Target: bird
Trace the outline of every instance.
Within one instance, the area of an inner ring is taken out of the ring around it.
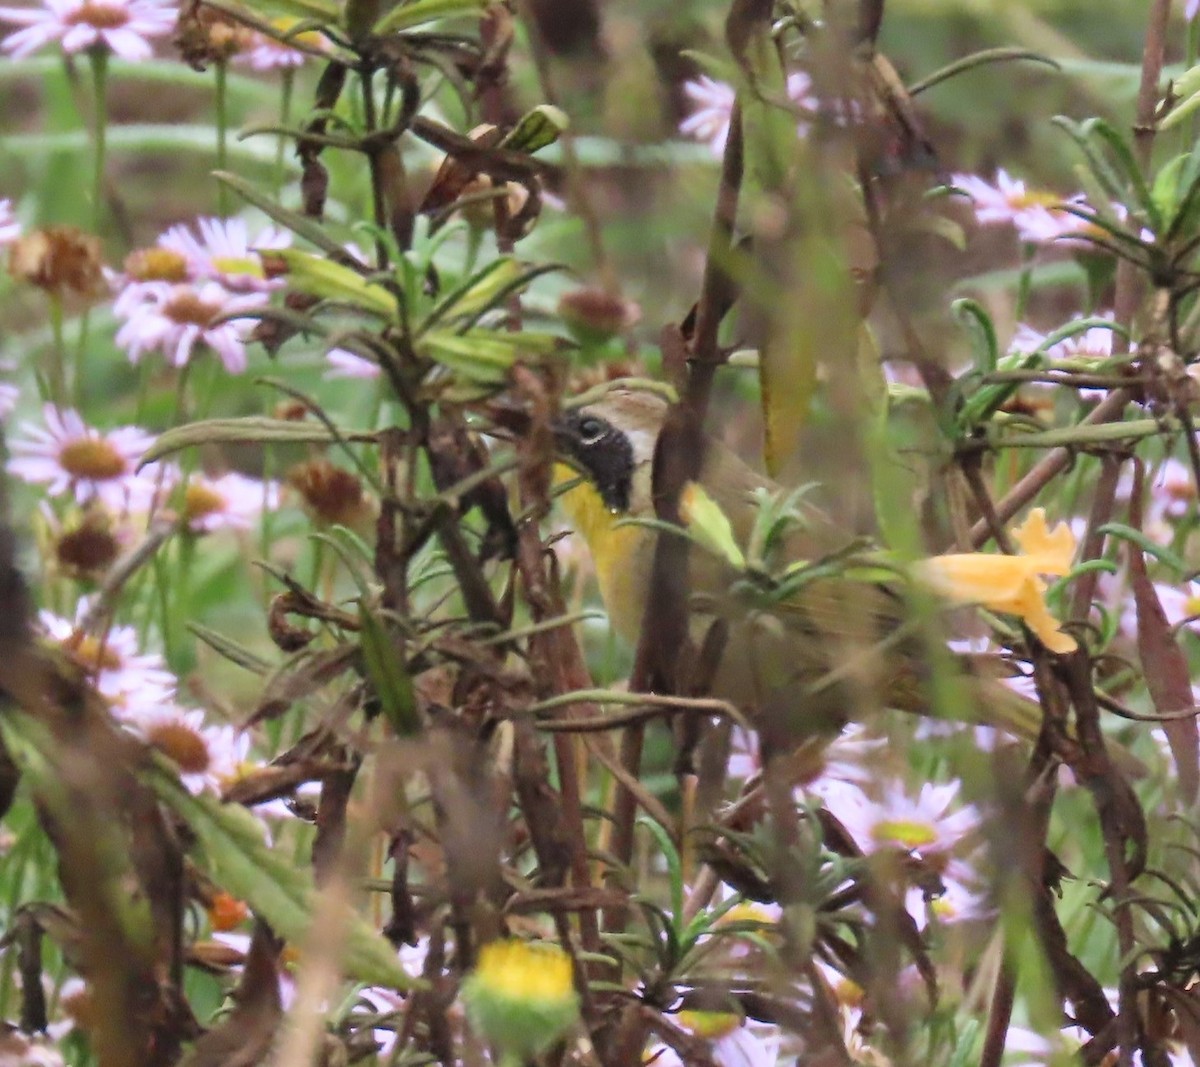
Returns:
[[[929,632],[915,624],[900,582],[849,577],[832,568],[783,598],[771,599],[769,581],[759,583],[767,595],[760,595],[731,562],[692,543],[687,554],[691,636],[697,648],[718,619],[726,629],[723,655],[712,676],[710,695],[729,701],[789,744],[816,735],[835,734],[849,720],[861,721],[880,706],[933,715]],[[611,626],[630,645],[636,647],[650,592],[657,537],[652,479],[655,446],[669,406],[661,396],[643,389],[613,388],[598,399],[562,413],[554,428],[559,456],[554,478],[568,522],[586,543]],[[748,544],[763,500],[783,491],[719,440],[707,438],[697,483],[727,519],[735,543]],[[1042,719],[1040,706],[1003,683],[993,672],[960,659],[953,717],[964,721],[995,725],[1026,739],[1036,738]],[[808,507],[780,546],[785,561],[818,560],[843,550],[851,540],[817,509]]]

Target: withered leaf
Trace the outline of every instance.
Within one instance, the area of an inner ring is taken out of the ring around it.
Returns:
[[[1142,549],[1129,543],[1128,550],[1130,580],[1136,607],[1138,648],[1147,687],[1156,711],[1164,716],[1194,707],[1187,660],[1167,619],[1154,587],[1147,574]],[[1200,786],[1200,731],[1194,716],[1166,718],[1162,723],[1177,769],[1181,796],[1189,802],[1195,802]]]
[[[252,725],[265,719],[275,718],[288,710],[294,702],[312,694],[322,686],[351,668],[358,654],[358,645],[344,641],[333,648],[312,652],[303,652],[279,669],[267,684],[258,705],[246,725]]]

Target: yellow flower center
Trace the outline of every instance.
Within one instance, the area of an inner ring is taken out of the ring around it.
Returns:
[[[286,43],[271,37],[262,37],[262,44],[282,50],[289,50],[293,43],[306,48],[318,50],[326,50],[326,41],[322,34],[315,30],[309,30],[289,35]],[[272,19],[272,26],[285,33],[297,24],[297,20],[285,18]]]
[[[226,500],[222,495],[209,486],[202,483],[192,482],[187,486],[184,496],[184,516],[189,522],[211,514],[222,512],[226,510]]]
[[[184,289],[176,292],[164,306],[163,312],[170,320],[180,325],[196,325],[206,329],[220,313],[222,309],[220,305],[206,302],[191,290]]]
[[[955,918],[957,913],[954,907],[945,895],[934,899],[929,902],[930,911],[937,917],[944,920],[951,920]]]
[[[1187,617],[1200,616],[1200,595],[1192,595],[1185,600],[1184,607]]]
[[[188,264],[185,256],[177,251],[156,246],[156,247],[135,250],[127,256],[124,265],[125,272],[131,278],[138,281],[184,282],[188,276]]]
[[[555,946],[526,943],[518,940],[492,941],[481,949],[476,974],[483,985],[490,987],[494,995],[501,995],[509,1000],[530,1002],[555,1001],[571,998],[574,993],[572,967],[570,957]]]
[[[1010,206],[1016,209],[1021,209],[1037,207],[1044,207],[1053,210],[1061,211],[1062,197],[1051,192],[1039,190],[1027,190],[1021,194],[1012,194],[1007,198]]]
[[[210,753],[203,737],[184,723],[176,721],[165,721],[153,725],[147,732],[147,739],[151,745],[172,759],[184,773],[196,774],[205,772],[211,764]]]
[[[739,922],[753,922],[774,925],[775,921],[762,905],[751,902],[743,902],[736,905],[727,912],[720,921],[724,923]]]
[[[61,642],[62,646],[81,667],[94,674],[102,670],[118,670],[122,664],[120,656],[111,648],[107,642],[89,634],[75,633]]]
[[[120,28],[129,22],[129,12],[122,6],[103,3],[85,2],[67,15],[64,21],[69,25],[88,24],[99,30]]]
[[[737,1030],[742,1024],[742,1019],[736,1014],[729,1012],[683,1010],[678,1013],[679,1021],[696,1035],[711,1041],[718,1040]]]
[[[909,820],[887,820],[877,823],[872,829],[872,836],[877,842],[897,844],[907,849],[918,849],[934,843],[937,839],[936,834],[929,825]]]
[[[63,470],[75,478],[102,481],[119,478],[126,473],[127,466],[125,458],[109,443],[100,438],[82,438],[67,442],[59,451],[58,460]]]
[[[264,277],[264,271],[260,260],[256,256],[236,257],[230,256],[228,257],[214,257],[212,261],[214,266],[223,273],[235,275],[247,275],[259,278]]]

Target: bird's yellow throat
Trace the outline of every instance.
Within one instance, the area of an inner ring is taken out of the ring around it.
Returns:
[[[568,464],[555,464],[554,481],[556,486],[576,482],[558,498],[573,529],[585,540],[594,564],[599,588],[612,624],[619,634],[632,644],[636,643],[643,616],[653,548],[653,530],[631,523],[620,524],[628,516],[612,510],[605,504],[595,486]]]

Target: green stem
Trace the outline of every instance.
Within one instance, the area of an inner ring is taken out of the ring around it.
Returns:
[[[67,393],[65,369],[65,347],[63,331],[64,311],[61,296],[52,292],[49,296],[52,342],[47,379],[48,400],[60,408],[65,407],[67,400]]]
[[[228,99],[227,94],[227,61],[221,60],[215,64],[215,118],[217,131],[216,162],[217,169],[223,171],[227,170]],[[217,198],[218,215],[224,219],[228,214],[228,192],[224,183],[218,183]]]
[[[98,45],[89,50],[94,96],[93,119],[93,141],[94,161],[93,184],[93,229],[99,235],[103,218],[107,117],[107,76],[109,53],[107,47]]]
[[[280,109],[280,126],[285,129],[289,127],[295,76],[295,67],[285,67],[282,72],[281,100]],[[281,194],[287,179],[284,159],[284,155],[287,139],[282,135],[278,138],[275,164],[276,176],[275,184]]]
[[[1018,283],[1014,316],[1016,322],[1022,322],[1026,312],[1031,291],[1033,265],[1037,250],[1036,244],[1029,242],[1024,242],[1022,246],[1022,263]]]

